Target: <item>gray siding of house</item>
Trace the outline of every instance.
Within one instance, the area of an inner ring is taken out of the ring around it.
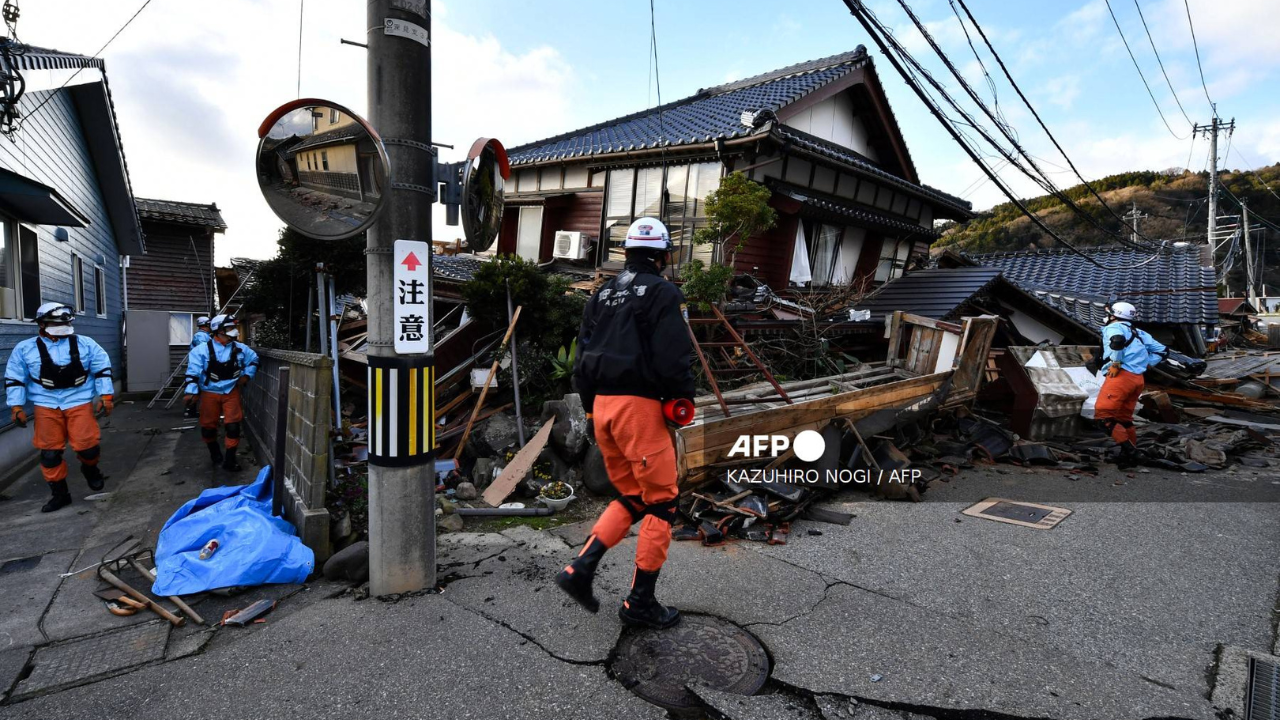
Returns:
[[[72,253],[81,255],[85,270],[85,313],[76,318],[77,334],[91,336],[110,354],[116,376],[123,373],[121,326],[122,318],[122,288],[119,256],[115,237],[78,115],[69,92],[56,93],[35,115],[32,110],[50,93],[37,92],[24,95],[20,103],[23,125],[14,142],[0,141],[0,166],[55,188],[62,196],[91,222],[85,228],[66,228],[71,238],[66,243],[54,239],[54,226],[32,226],[38,235],[41,302],[59,301],[74,305],[72,269]],[[0,363],[6,363],[11,350],[16,343],[35,334],[34,324],[26,321],[0,320]],[[96,264],[104,270],[107,315],[98,318],[92,268]],[[8,425],[6,412],[2,420]]]

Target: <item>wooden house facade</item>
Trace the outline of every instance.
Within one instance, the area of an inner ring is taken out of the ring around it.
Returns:
[[[659,216],[671,231],[678,264],[695,259],[723,263],[729,254],[716,245],[693,245],[693,232],[707,223],[704,202],[726,172],[742,172],[769,188],[778,219],[774,229],[749,239],[733,259],[736,270],[751,273],[774,288],[815,288],[859,282],[878,284],[897,276],[935,240],[934,220],[971,218],[970,204],[921,183],[866,50],[862,48],[700,91],[689,98],[509,150],[513,174],[506,187],[507,205],[496,251],[586,271],[618,269],[623,259],[621,243],[630,222],[641,216]]]

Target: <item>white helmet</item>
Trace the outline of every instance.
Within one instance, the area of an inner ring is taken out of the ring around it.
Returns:
[[[197,319],[197,327],[201,327],[206,326],[210,324],[210,317],[201,315]]]
[[[624,245],[624,249],[641,248],[663,251],[668,251],[672,248],[669,234],[665,225],[656,218],[648,217],[642,217],[633,222],[628,229]]]
[[[63,303],[53,302],[49,302],[41,305],[37,310],[35,316],[35,321],[39,323],[58,324],[71,324],[74,320],[75,314],[72,308]]]
[[[213,318],[210,324],[211,330],[215,333],[225,328],[236,328],[237,322],[235,317],[222,314]]]
[[[1138,311],[1135,306],[1126,302],[1116,302],[1111,305],[1110,314],[1117,318],[1124,320],[1134,320]]]

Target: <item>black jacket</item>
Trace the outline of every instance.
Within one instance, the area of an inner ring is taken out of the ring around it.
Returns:
[[[592,412],[595,395],[632,395],[660,400],[695,397],[695,383],[692,369],[693,349],[685,315],[684,296],[676,286],[660,276],[656,266],[642,262],[629,262],[623,272],[606,283],[587,303],[579,336],[574,374],[574,384],[587,411]]]

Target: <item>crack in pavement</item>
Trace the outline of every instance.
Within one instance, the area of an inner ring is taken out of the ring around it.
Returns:
[[[456,607],[494,623],[521,637],[528,642],[533,644],[553,659],[567,664],[583,666],[596,666],[603,667],[609,659],[595,660],[576,660],[559,656],[530,634],[516,628],[504,620],[490,615],[480,610],[468,607],[452,600],[451,598],[444,598]]]

